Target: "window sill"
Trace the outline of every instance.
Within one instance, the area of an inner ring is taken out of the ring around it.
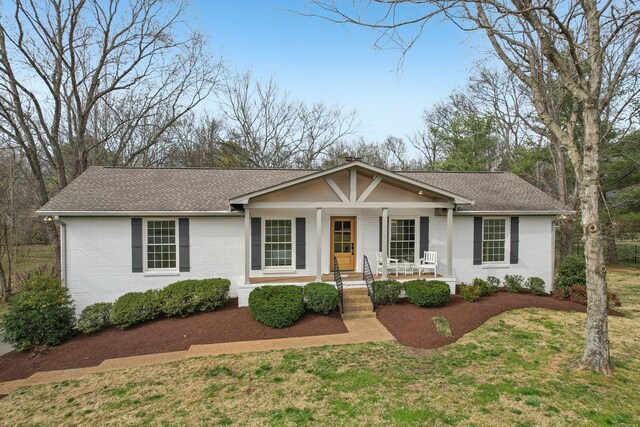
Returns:
[[[144,278],[145,277],[164,276],[179,276],[181,272],[177,271],[148,271],[143,273]]]
[[[484,269],[501,268],[510,268],[510,264],[482,264],[482,268]]]
[[[262,273],[265,274],[295,274],[297,270],[293,269],[262,269]]]

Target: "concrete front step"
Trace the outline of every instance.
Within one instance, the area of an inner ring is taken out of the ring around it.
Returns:
[[[366,311],[372,311],[373,307],[370,301],[365,301],[367,302],[356,302],[358,303],[350,302],[345,302],[343,306],[345,312]]]
[[[357,295],[368,295],[368,291],[366,287],[362,287],[358,288],[347,288],[342,291],[345,296],[350,295],[348,296]]]
[[[346,303],[348,302],[351,303],[361,303],[370,302],[371,300],[369,296],[365,295],[349,296],[345,295],[342,300]]]
[[[344,320],[357,319],[370,318],[374,318],[376,317],[376,313],[372,311],[358,311],[356,312],[352,312],[348,313],[346,312],[342,314],[342,319]]]

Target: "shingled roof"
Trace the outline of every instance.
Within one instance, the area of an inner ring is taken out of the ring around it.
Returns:
[[[228,201],[234,197],[250,193],[308,175],[318,171],[309,169],[240,169],[174,168],[141,168],[91,167],[37,211],[40,215],[74,213],[82,212],[86,214],[106,212],[229,212]],[[554,213],[569,212],[568,208],[532,185],[511,173],[404,172],[397,172],[402,175],[474,200],[474,205],[459,206],[459,211]]]

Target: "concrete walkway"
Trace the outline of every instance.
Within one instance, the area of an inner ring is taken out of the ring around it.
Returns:
[[[104,360],[100,365],[90,367],[62,370],[37,372],[28,378],[0,383],[0,394],[8,394],[21,387],[49,382],[82,378],[90,374],[115,370],[145,366],[182,360],[195,357],[289,349],[296,348],[306,348],[330,345],[337,345],[396,340],[389,331],[375,318],[343,320],[349,333],[263,340],[197,345],[192,345],[188,350],[127,357]]]

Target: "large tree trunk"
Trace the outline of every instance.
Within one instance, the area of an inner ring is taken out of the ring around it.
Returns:
[[[57,227],[53,221],[51,221],[46,223],[46,228],[49,238],[49,242],[53,250],[55,258],[55,273],[57,277],[61,277],[61,258],[60,254],[61,246],[60,235]]]
[[[582,174],[580,185],[580,199],[585,249],[587,285],[587,313],[586,344],[585,351],[580,364],[582,368],[598,371],[607,374],[613,373],[610,361],[608,334],[607,293],[606,270],[604,260],[602,237],[599,219],[599,188],[598,163],[599,117],[596,108],[585,107],[584,114],[585,135]]]

